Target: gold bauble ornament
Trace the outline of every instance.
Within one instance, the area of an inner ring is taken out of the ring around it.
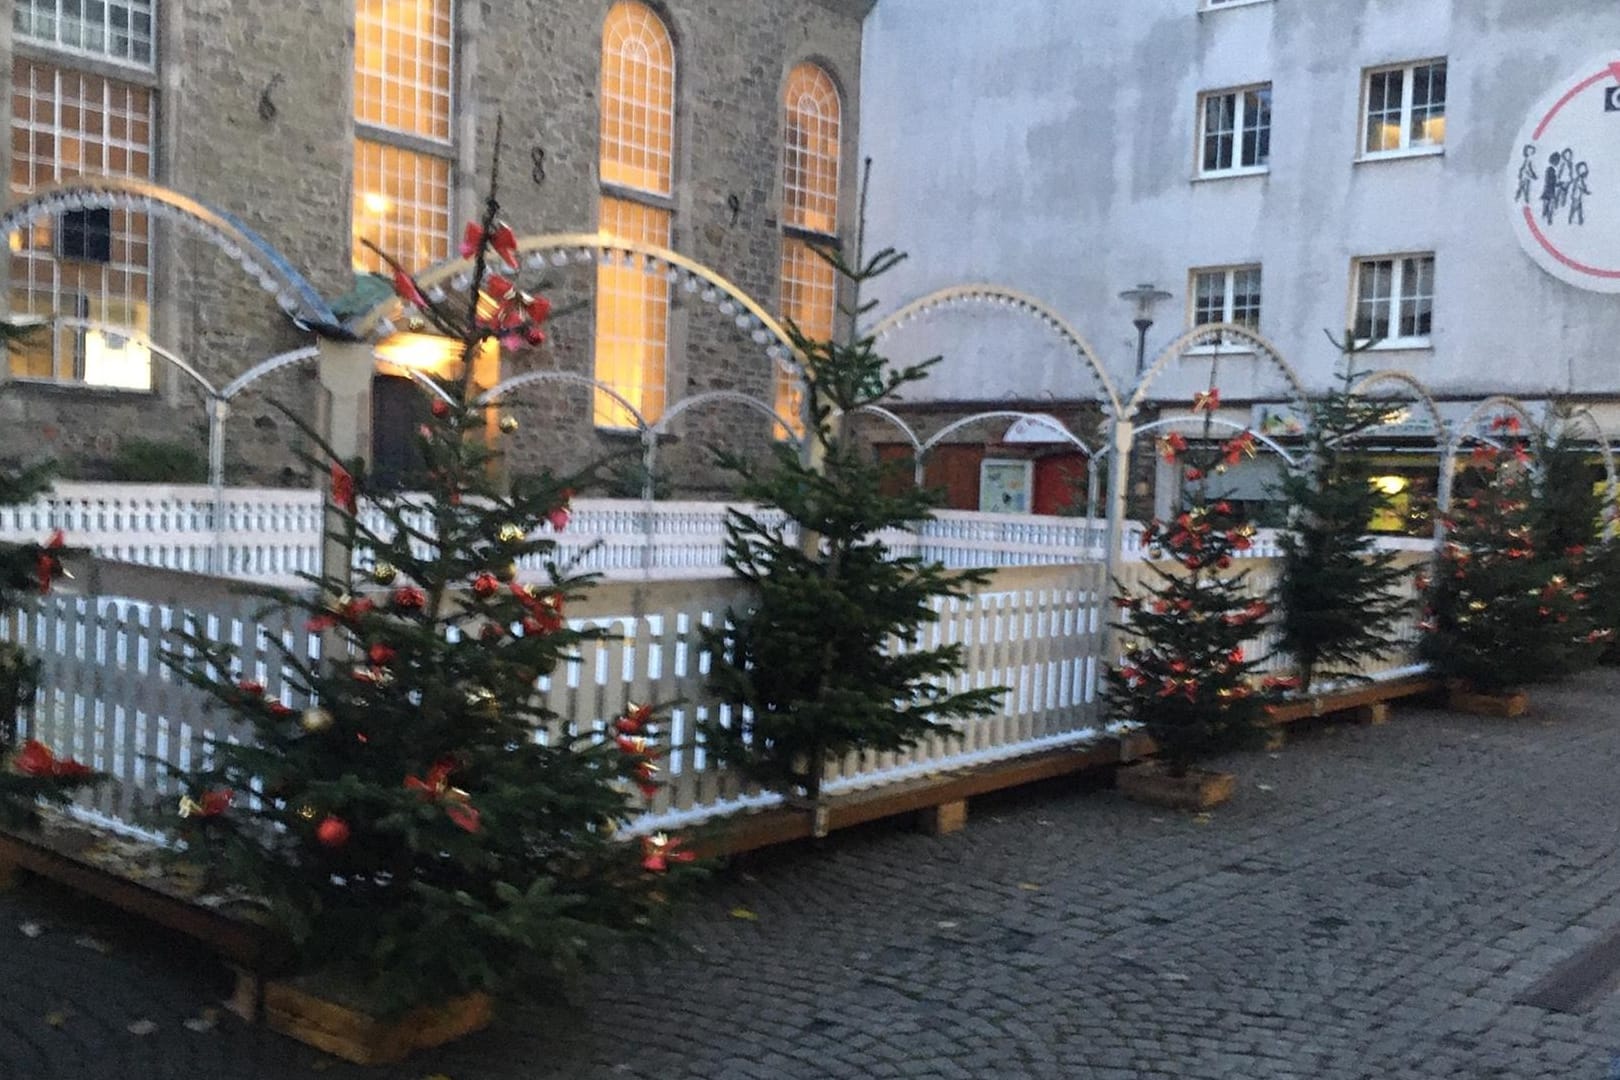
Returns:
[[[487,688],[479,687],[468,692],[465,698],[470,709],[483,713],[493,713],[498,707],[494,693]]]
[[[516,417],[508,415],[502,417],[499,422],[499,428],[504,433],[510,434],[519,429],[519,422]]]
[[[503,544],[513,545],[521,543],[525,540],[527,535],[526,530],[516,524],[508,523],[500,526],[497,536]]]
[[[509,582],[513,581],[518,577],[519,569],[515,562],[510,562],[497,568],[495,572],[497,578],[504,582]]]
[[[384,586],[391,585],[397,577],[397,569],[390,563],[383,561],[378,561],[371,572],[372,579],[377,583]]]
[[[299,724],[302,729],[311,733],[320,733],[330,729],[334,722],[332,714],[323,708],[317,707],[312,707],[303,711],[300,717]]]
[[[297,813],[300,817],[306,820],[313,820],[317,813],[316,807],[308,805],[303,805],[298,808]]]

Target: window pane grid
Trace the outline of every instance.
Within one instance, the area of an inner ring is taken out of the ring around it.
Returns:
[[[829,235],[837,233],[841,147],[841,102],[832,78],[817,65],[807,64],[796,67],[790,74],[784,101],[785,118],[783,153],[784,199],[783,219],[788,225]]]
[[[1200,172],[1206,175],[1238,169],[1262,168],[1269,164],[1271,129],[1272,90],[1268,85],[1245,90],[1216,92],[1202,97],[1202,140]]]
[[[602,181],[659,194],[671,194],[673,181],[675,66],[673,42],[662,20],[649,8],[632,0],[620,0],[609,12],[603,33],[600,127],[600,173]]]
[[[1445,138],[1447,73],[1444,60],[1368,72],[1366,79],[1366,102],[1364,142],[1365,153],[1373,154],[1444,145]]]
[[[1262,273],[1259,265],[1224,269],[1194,271],[1192,278],[1192,319],[1194,327],[1222,323],[1232,323],[1258,332],[1262,297]]]
[[[17,37],[71,52],[97,56],[150,68],[153,64],[154,36],[153,30],[154,0],[15,0],[13,27]]]
[[[361,242],[368,240],[415,272],[447,259],[451,226],[451,164],[448,159],[361,139],[355,141],[352,265],[357,272],[385,272],[382,260]]]
[[[624,398],[650,422],[658,420],[665,408],[669,332],[670,286],[662,273],[649,273],[642,266],[604,265],[597,270],[595,365],[595,377]],[[669,247],[673,217],[668,211],[628,200],[604,196],[600,204],[599,231],[627,240]],[[620,403],[606,393],[597,392],[594,404],[594,421],[597,427],[624,429],[636,427],[634,419]]]
[[[785,315],[796,324],[803,335],[818,342],[831,340],[835,331],[837,312],[837,273],[828,262],[817,254],[810,244],[798,238],[786,237],[783,244],[782,275],[782,308]],[[798,378],[777,367],[775,378],[775,405],[778,415],[799,420],[803,407],[803,391]],[[802,422],[794,422],[793,431],[802,432]],[[778,438],[786,434],[778,429]]]
[[[452,0],[357,0],[356,17],[355,117],[362,123],[446,142],[451,141],[453,28]]]
[[[1394,339],[1420,341],[1429,337],[1432,331],[1435,278],[1435,261],[1433,255],[1414,255],[1396,258],[1361,260],[1357,266],[1358,286],[1354,336],[1360,339]]]
[[[147,89],[20,59],[13,66],[13,93],[11,193],[16,200],[37,189],[88,173],[146,179],[152,175],[152,95]],[[145,214],[116,209],[107,215],[106,258],[64,260],[57,253],[58,222],[43,222],[10,235],[10,301],[13,312],[84,319],[144,333],[148,330],[151,277],[150,220]],[[25,349],[11,358],[15,376],[147,389],[151,381],[150,357],[140,348],[99,333],[63,328],[54,340]]]

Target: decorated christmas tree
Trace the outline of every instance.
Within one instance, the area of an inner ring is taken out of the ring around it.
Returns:
[[[1154,740],[1171,776],[1184,777],[1201,758],[1262,743],[1266,707],[1280,691],[1296,686],[1298,680],[1257,675],[1261,660],[1253,645],[1272,606],[1248,587],[1249,571],[1237,569],[1237,557],[1251,547],[1254,529],[1235,505],[1210,493],[1210,476],[1254,455],[1255,439],[1247,430],[1219,444],[1213,440],[1211,418],[1219,403],[1219,390],[1212,387],[1196,396],[1194,411],[1203,415],[1203,434],[1195,444],[1174,430],[1158,442],[1163,459],[1178,466],[1186,483],[1183,508],[1171,521],[1152,520],[1143,535],[1153,559],[1145,564],[1146,575],[1135,590],[1120,585],[1114,603],[1124,614],[1115,626],[1124,640],[1123,659],[1106,671],[1111,717],[1136,723]]]
[[[1569,674],[1592,665],[1611,644],[1614,615],[1612,586],[1620,553],[1604,536],[1605,508],[1596,473],[1578,436],[1576,422],[1567,403],[1557,403],[1551,409],[1536,452],[1538,472],[1531,487],[1529,518],[1536,549],[1551,569],[1571,582],[1576,609],[1566,627],[1577,645],[1567,653],[1565,666],[1547,675]]]
[[[1374,484],[1371,462],[1355,441],[1383,423],[1389,405],[1351,393],[1355,379],[1354,350],[1348,347],[1340,384],[1324,395],[1311,399],[1301,462],[1285,474],[1279,490],[1290,507],[1289,527],[1281,536],[1282,566],[1278,589],[1278,647],[1295,661],[1303,689],[1308,689],[1319,679],[1356,680],[1363,660],[1383,651],[1393,639],[1394,625],[1408,607],[1398,588],[1406,574],[1393,552],[1380,552],[1368,530],[1375,515],[1388,510],[1392,498]]]
[[[15,828],[37,825],[40,803],[66,803],[75,792],[99,779],[89,768],[69,758],[59,756],[37,739],[21,739],[19,722],[34,703],[39,665],[16,641],[0,640],[0,826]],[[59,530],[42,543],[0,545],[0,626],[8,622],[26,597],[48,593],[63,571],[61,558],[63,537]],[[29,503],[50,488],[50,467],[42,464],[17,468],[0,468],[0,507]],[[6,347],[30,333],[30,329],[0,322],[0,347]]]
[[[710,686],[731,716],[706,723],[702,733],[708,751],[762,785],[813,800],[819,797],[827,764],[852,751],[901,751],[954,720],[990,713],[1000,696],[998,687],[951,692],[949,682],[963,667],[959,645],[928,647],[921,640],[941,598],[962,597],[989,575],[978,571],[950,572],[936,562],[891,551],[878,535],[885,529],[905,529],[931,516],[932,493],[889,481],[906,463],[879,463],[852,437],[850,419],[858,409],[890,400],[901,388],[925,378],[933,362],[893,368],[876,350],[874,338],[855,335],[844,341],[811,339],[790,321],[788,331],[803,364],[808,455],[785,443],[777,445],[770,468],[743,457],[721,454],[721,463],[740,476],[740,498],[784,513],[784,522],[734,509],[728,521],[727,564],[753,587],[750,608],[730,611],[725,624],[704,634],[714,660]],[[855,299],[842,311],[852,321],[872,309],[860,302],[861,288],[899,263],[904,257],[888,249],[855,264],[821,250]]]
[[[1420,654],[1434,673],[1458,688],[1485,694],[1512,691],[1570,670],[1579,655],[1600,645],[1606,635],[1587,621],[1583,611],[1588,598],[1583,581],[1572,576],[1571,561],[1563,552],[1549,552],[1539,545],[1532,513],[1534,478],[1519,419],[1508,414],[1492,421],[1492,441],[1475,445],[1460,476],[1433,582],[1428,582]]]
[[[569,624],[566,607],[589,582],[567,576],[547,557],[555,545],[539,529],[567,525],[570,482],[548,476],[529,477],[501,490],[471,372],[473,354],[491,338],[515,352],[543,342],[550,304],[524,290],[514,230],[500,221],[493,195],[480,222],[468,227],[462,253],[474,263],[468,292],[430,298],[397,266],[394,284],[410,315],[462,344],[460,372],[424,381],[434,403],[417,439],[426,468],[425,498],[377,495],[360,515],[367,480],[359,463],[329,460],[329,515],[343,539],[375,559],[362,574],[343,564],[326,566],[317,597],[281,596],[323,638],[318,662],[293,647],[282,652],[287,694],[266,695],[266,672],[245,669],[232,649],[191,631],[169,661],[213,699],[237,730],[211,740],[188,775],[173,826],[216,878],[265,898],[309,968],[320,968],[385,1011],[500,987],[520,977],[570,972],[591,958],[604,938],[645,925],[669,886],[661,871],[691,858],[677,840],[655,835],[634,843],[614,834],[658,784],[655,717],[646,705],[616,717],[560,716],[544,707],[536,681],[557,672],[596,631]]]

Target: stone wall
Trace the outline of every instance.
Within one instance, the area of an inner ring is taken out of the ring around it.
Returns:
[[[352,144],[353,0],[281,0],[269,5],[220,0],[170,0],[160,5],[158,180],[238,217],[279,249],[328,298],[348,291]],[[824,64],[844,90],[846,234],[854,216],[862,21],[871,0],[672,0],[661,4],[677,46],[678,150],[674,249],[732,279],[771,312],[779,311],[781,87],[790,67],[809,58]],[[477,212],[488,183],[495,120],[502,116],[506,143],[500,193],[506,217],[520,233],[595,232],[600,27],[611,0],[461,0],[458,5],[456,225]],[[208,244],[164,230],[158,232],[153,337],[186,357],[217,387],[265,357],[311,341],[293,328],[258,284]],[[131,437],[174,439],[203,450],[206,424],[200,393],[161,363],[155,394],[9,383],[0,388],[0,457],[20,457],[47,447],[71,465],[93,468]],[[673,307],[668,401],[716,387],[770,398],[772,373],[762,350],[718,312],[677,290]],[[228,462],[235,477],[270,482],[295,479],[297,436],[271,399],[314,421],[321,404],[312,364],[282,370],[236,402],[229,426]],[[512,468],[572,471],[637,442],[593,429],[588,391],[542,384],[520,392],[508,407],[523,423],[509,445]],[[719,441],[762,452],[771,428],[762,417],[722,409],[692,413],[676,424],[660,453],[680,491],[719,489],[702,447]],[[558,299],[587,305],[557,320],[547,347],[508,358],[505,375],[546,366],[588,375],[592,365],[591,267],[567,267],[554,276]],[[10,21],[0,31],[0,59],[11,59]],[[536,150],[544,150],[545,181],[533,179]],[[728,203],[734,194],[742,207],[734,223]]]

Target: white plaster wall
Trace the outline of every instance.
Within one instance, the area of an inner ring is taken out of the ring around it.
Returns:
[[[1356,256],[1433,250],[1437,261],[1433,349],[1380,353],[1375,365],[1407,369],[1442,394],[1620,393],[1620,298],[1584,292],[1545,275],[1520,249],[1510,229],[1503,178],[1519,127],[1539,97],[1589,59],[1620,44],[1620,5],[1611,0],[1273,0],[1200,14],[1196,0],[880,0],[867,24],[863,82],[862,152],[875,160],[869,215],[869,244],[898,246],[912,257],[877,288],[886,311],[939,287],[970,281],[997,282],[1039,296],[1088,336],[1123,385],[1132,383],[1136,335],[1118,291],[1148,280],[1173,293],[1150,336],[1150,357],[1187,327],[1188,268],[1259,261],[1265,270],[1262,328],[1314,386],[1326,385],[1339,358],[1321,331],[1342,332],[1349,318],[1352,261]],[[946,363],[913,397],[959,400],[1090,396],[1090,381],[1038,329],[1018,332],[1012,315],[921,320],[884,342],[889,354],[910,359],[943,353]],[[1430,57],[1448,57],[1448,133],[1443,156],[1356,163],[1362,68]],[[1266,81],[1274,84],[1272,155],[1268,176],[1194,182],[1199,91]],[[1282,383],[1255,360],[1228,358],[1219,380],[1227,396],[1275,394]],[[1162,391],[1186,393],[1208,377],[1208,360],[1177,363]],[[1620,177],[1595,178],[1589,209],[1620,214]]]

